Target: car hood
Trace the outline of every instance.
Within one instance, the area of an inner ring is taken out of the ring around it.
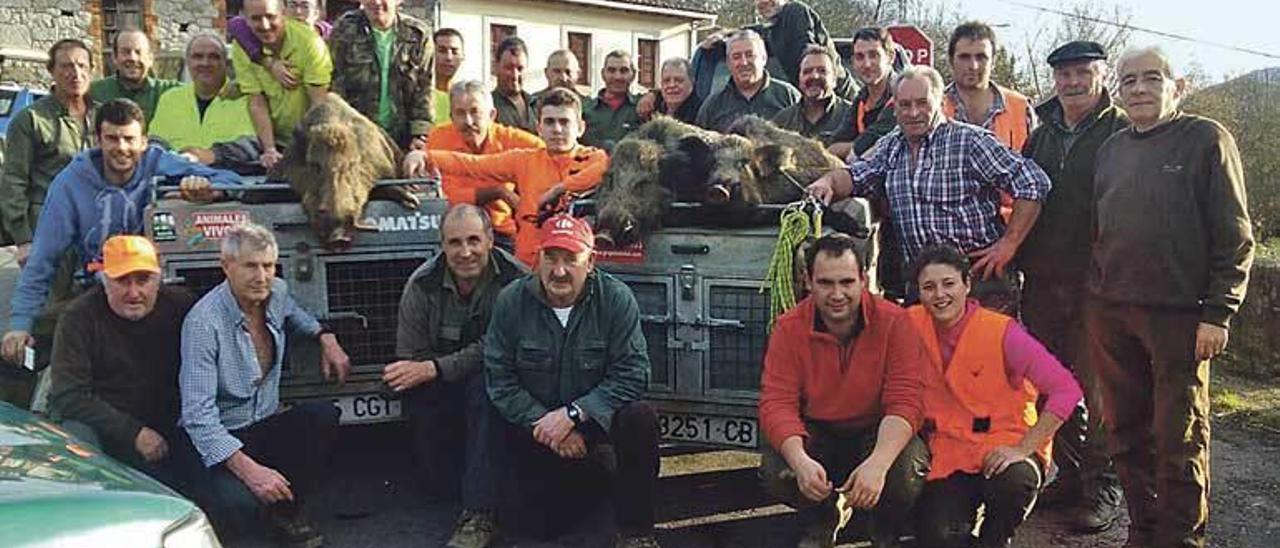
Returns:
[[[81,442],[56,425],[8,404],[0,403],[0,524],[25,524],[19,527],[0,527],[0,546],[68,546],[77,545],[110,546],[106,539],[131,539],[134,546],[145,538],[158,546],[163,531],[194,512],[195,506],[159,482],[108,457],[95,447]]]

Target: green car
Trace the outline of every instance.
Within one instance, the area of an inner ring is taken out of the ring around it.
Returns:
[[[195,505],[159,482],[110,458],[94,447],[79,441],[55,424],[4,402],[0,402],[0,547],[71,547],[220,548],[220,544],[204,513]]]

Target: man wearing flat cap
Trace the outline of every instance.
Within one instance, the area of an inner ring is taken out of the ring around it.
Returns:
[[[656,414],[652,408],[640,400],[647,386],[650,368],[637,302],[627,285],[593,266],[593,232],[585,220],[560,214],[542,223],[535,272],[513,281],[499,294],[482,344],[488,394],[505,420],[497,435],[514,470],[517,529],[525,535],[547,539],[556,537],[579,525],[610,483],[619,536],[616,548],[647,548],[659,546],[653,535],[654,512],[653,505],[658,466]],[[606,446],[616,458],[616,467],[608,464]]]
[[[51,361],[52,386],[50,400],[54,416],[63,421],[64,428],[113,457],[139,469],[177,489],[183,489],[196,461],[193,447],[178,427],[179,403],[177,376],[181,361],[179,344],[182,321],[195,299],[181,288],[163,286],[157,253],[152,243],[142,236],[122,235],[110,238],[102,245],[102,284],[73,300],[63,314],[54,338]]]
[[[1131,125],[1125,113],[1112,103],[1110,91],[1103,85],[1107,77],[1106,52],[1097,42],[1073,41],[1056,48],[1047,59],[1053,70],[1055,95],[1035,109],[1042,123],[1032,132],[1022,152],[1050,175],[1053,185],[1039,218],[1019,252],[1018,261],[1024,270],[1023,319],[1036,337],[1050,349],[1062,363],[1073,369],[1085,390],[1084,404],[1056,434],[1055,461],[1062,471],[1058,488],[1064,499],[1081,503],[1073,523],[1078,532],[1098,532],[1110,528],[1122,514],[1120,485],[1106,451],[1100,389],[1095,375],[1086,358],[1081,306],[1091,249],[1090,220],[1093,214],[1095,161],[1100,146],[1114,133]]]

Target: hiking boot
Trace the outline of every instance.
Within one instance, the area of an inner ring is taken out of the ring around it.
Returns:
[[[324,546],[324,536],[299,512],[284,513],[280,512],[269,512],[270,537],[280,546],[290,548],[318,548]]]
[[[1125,513],[1123,506],[1123,498],[1119,486],[1112,485],[1099,488],[1089,497],[1084,506],[1074,520],[1073,527],[1075,532],[1085,534],[1095,534],[1103,532],[1113,527]]]
[[[497,524],[495,512],[491,511],[470,510],[464,509],[459,518],[453,534],[446,545],[447,548],[486,548],[497,536]]]
[[[614,544],[614,548],[662,548],[654,535],[627,536],[619,536]]]

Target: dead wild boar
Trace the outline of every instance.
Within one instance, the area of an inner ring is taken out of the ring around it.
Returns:
[[[609,167],[596,194],[597,211],[596,236],[602,244],[623,245],[642,240],[660,227],[672,201],[700,202],[711,207],[703,211],[702,221],[712,225],[729,222],[742,207],[764,203],[784,203],[796,200],[802,195],[802,188],[833,167],[842,165],[839,159],[825,152],[820,143],[781,129],[758,117],[738,123],[740,134],[721,134],[660,116],[642,126],[615,145]]]
[[[292,145],[269,175],[273,179],[285,178],[298,196],[318,239],[331,249],[345,249],[351,245],[356,230],[377,230],[362,218],[363,209],[370,197],[393,199],[410,209],[417,209],[419,199],[406,188],[398,186],[373,189],[377,180],[398,178],[403,153],[383,129],[351,107],[336,94],[329,93],[325,100],[311,107],[295,130]]]

